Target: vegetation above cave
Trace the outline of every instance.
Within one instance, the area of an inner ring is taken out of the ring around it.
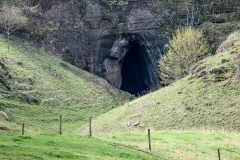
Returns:
[[[168,85],[188,75],[191,71],[191,67],[193,67],[196,63],[204,58],[209,54],[209,50],[206,39],[204,37],[201,31],[197,29],[195,29],[191,27],[188,27],[184,28],[178,29],[170,42],[166,45],[167,51],[164,55],[162,55],[159,61],[160,74],[161,82],[166,85]]]

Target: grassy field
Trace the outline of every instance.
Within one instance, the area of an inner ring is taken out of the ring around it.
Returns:
[[[93,138],[89,138],[87,134],[69,134],[64,132],[62,136],[55,134],[39,134],[35,132],[29,132],[25,133],[25,136],[21,136],[21,127],[11,122],[6,121],[5,124],[8,128],[0,125],[0,159],[81,159],[154,159],[169,160],[173,159],[178,160],[208,160],[217,159],[217,150],[220,149],[222,159],[227,160],[238,160],[240,157],[240,133],[231,133],[223,131],[204,131],[194,130],[190,131],[182,130],[175,130],[151,131],[152,151],[148,151],[148,142],[147,131],[115,132],[98,133],[93,127]]]
[[[240,135],[237,133],[232,133],[212,131],[184,131],[168,130],[163,131],[151,131],[152,150],[160,154],[169,156],[175,159],[188,160],[209,160],[218,159],[218,150],[220,148],[221,158],[225,160],[236,160],[240,159]],[[101,133],[94,135],[99,138],[106,141],[138,147],[144,149],[148,149],[148,142],[147,131],[145,132],[137,132]]]
[[[148,151],[148,142],[147,131],[118,132],[98,133],[93,129],[93,138],[88,138],[87,135],[70,135],[65,133],[61,136],[56,134],[37,134],[29,131],[26,136],[20,136],[21,134],[20,126],[14,126],[14,124],[7,122],[9,127],[16,128],[13,130],[9,130],[0,126],[0,159],[78,159],[154,159],[169,160],[173,159],[178,160],[207,160],[218,159],[217,150],[220,149],[222,159],[227,160],[238,160],[240,157],[240,133],[230,133],[222,131],[204,131],[194,130],[190,131],[182,130],[175,130],[151,131],[152,151]]]
[[[95,130],[99,132],[114,131],[144,130],[149,127],[150,127],[156,130],[169,129],[219,129],[231,131],[240,131],[240,85],[238,75],[236,75],[236,71],[239,64],[238,60],[237,60],[240,54],[240,35],[238,31],[225,41],[215,56],[211,56],[199,62],[193,69],[192,74],[178,81],[170,86],[161,89],[157,91],[144,96],[100,116],[93,122]],[[80,130],[84,130],[83,126]]]
[[[111,160],[120,159],[124,160],[134,159],[138,160],[140,159],[144,160],[155,159],[172,159],[170,158],[164,158],[167,156],[161,156],[157,153],[129,146],[117,144],[113,142],[109,142],[97,139],[78,136],[74,136],[66,135],[62,136],[50,135],[20,136],[5,136],[0,134],[0,159],[4,160],[8,160],[12,159],[17,160],[27,160],[27,159],[31,160],[33,159],[40,160],[47,159],[45,160],[66,159],[71,159],[90,160],[88,159],[104,160],[108,159]]]
[[[69,132],[72,128],[80,126],[87,121],[89,116],[95,117],[116,107],[133,98],[133,97],[126,93],[113,88],[104,80],[69,64],[50,54],[42,51],[36,47],[32,47],[30,44],[17,40],[10,43],[10,50],[8,53],[6,41],[0,34],[0,111],[3,111],[9,115],[11,121],[19,124],[25,121],[27,125],[35,129],[36,132],[40,132],[55,133],[54,126],[58,123],[59,115],[63,115],[63,119],[66,124],[65,132]],[[1,112],[0,114],[0,119],[4,117]]]

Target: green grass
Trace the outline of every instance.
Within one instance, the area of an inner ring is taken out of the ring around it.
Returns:
[[[4,111],[13,117],[13,121],[19,124],[23,121],[34,130],[38,132],[55,133],[58,122],[59,116],[61,114],[66,125],[65,132],[69,132],[72,128],[77,127],[86,122],[89,116],[95,117],[120,105],[132,98],[133,97],[126,93],[113,88],[104,80],[69,64],[50,54],[42,51],[36,47],[32,47],[31,45],[18,40],[11,42],[9,54],[8,54],[6,40],[0,35],[0,71],[1,75],[0,80],[0,111]],[[0,113],[0,119],[2,116]]]
[[[107,159],[111,160],[118,159],[126,160],[133,159],[140,159],[144,160],[153,159],[160,159],[164,160],[166,156],[160,156],[160,154],[153,152],[149,152],[145,150],[134,147],[122,145],[93,138],[90,138],[78,136],[63,135],[65,136],[47,135],[21,136],[6,136],[0,134],[0,159],[8,160],[13,159],[17,160],[18,159],[30,160],[35,159],[41,160],[44,159],[48,160],[61,159],[78,159],[85,160],[94,159],[103,160]],[[169,157],[165,159],[170,159]]]
[[[32,135],[20,136],[20,132],[15,132],[13,136],[9,136],[9,131],[0,131],[0,159],[147,159],[156,159],[167,160],[176,159],[187,160],[191,159],[208,160],[217,159],[217,150],[220,149],[222,159],[227,160],[238,160],[240,157],[240,136],[238,133],[234,133],[211,131],[186,131],[167,130],[163,131],[151,131],[152,151],[148,151],[148,145],[147,132],[141,132],[135,131],[135,132],[101,133],[94,133],[92,138],[88,138],[87,136],[73,135],[64,135],[60,136],[56,135]]]
[[[239,80],[235,74],[236,73],[237,63],[236,58],[240,53],[240,37],[238,32],[234,34],[239,38],[225,51],[209,57],[196,64],[192,72],[192,74],[183,79],[178,81],[170,86],[166,87],[137,99],[120,107],[106,113],[97,118],[93,123],[94,127],[97,132],[116,131],[122,131],[141,130],[150,127],[156,130],[169,129],[217,129],[235,131],[240,131],[240,85]],[[83,126],[80,130],[84,130]],[[136,125],[133,125],[138,122],[140,122]]]
[[[221,158],[225,160],[236,160],[240,159],[240,135],[236,133],[231,133],[212,131],[182,131],[171,130],[167,131],[152,131],[151,134],[152,146],[152,150],[156,152],[161,154],[170,156],[173,158],[184,160],[196,159],[201,160],[209,160],[218,159],[217,149],[220,149],[221,154]],[[147,129],[146,132],[138,132],[116,133],[105,133],[97,134],[96,137],[106,141],[138,147],[144,149],[148,149],[148,144]]]

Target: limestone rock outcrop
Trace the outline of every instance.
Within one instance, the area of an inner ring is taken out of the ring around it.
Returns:
[[[135,56],[142,55],[145,69],[144,74],[143,82],[146,86],[145,89],[150,90],[156,89],[161,86],[159,78],[158,60],[163,51],[163,45],[167,42],[167,38],[163,36],[159,36],[156,30],[156,19],[162,19],[159,16],[151,11],[152,6],[136,4],[110,7],[103,3],[103,1],[90,1],[86,0],[82,1],[74,0],[63,2],[61,3],[53,2],[50,4],[45,4],[46,11],[43,12],[43,16],[47,21],[50,29],[45,38],[43,48],[46,50],[50,50],[63,59],[70,62],[75,65],[80,67],[106,79],[114,86],[120,89],[123,81],[122,72],[123,63],[126,56],[133,45],[136,44],[142,49]]]
[[[169,37],[178,26],[184,26],[191,25],[202,26],[203,30],[206,35],[210,35],[209,41],[211,44],[213,52],[221,41],[223,32],[226,35],[239,26],[234,23],[230,23],[232,27],[226,32],[224,32],[227,24],[216,20],[215,16],[232,15],[228,18],[230,22],[238,19],[239,11],[237,7],[239,2],[231,0],[231,3],[223,2],[218,2],[217,6],[222,5],[222,8],[207,5],[209,1],[192,1],[192,5],[177,3],[157,1],[148,1],[124,0],[120,1],[102,0],[54,0],[50,1],[44,0],[39,0],[42,8],[41,16],[48,24],[48,30],[43,43],[43,49],[51,51],[63,59],[81,68],[106,79],[110,83],[117,88],[136,94],[150,90],[155,90],[162,86],[160,82],[159,75],[158,61],[162,54],[164,45],[167,43]],[[217,25],[218,32],[214,29]],[[218,36],[219,32],[221,36]]]

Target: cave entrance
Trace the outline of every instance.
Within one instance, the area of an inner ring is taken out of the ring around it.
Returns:
[[[137,96],[143,94],[150,89],[150,78],[149,74],[146,59],[147,61],[147,56],[145,48],[142,46],[137,42],[133,42],[129,50],[123,60],[121,72],[122,78],[122,82],[121,89],[130,93]]]

